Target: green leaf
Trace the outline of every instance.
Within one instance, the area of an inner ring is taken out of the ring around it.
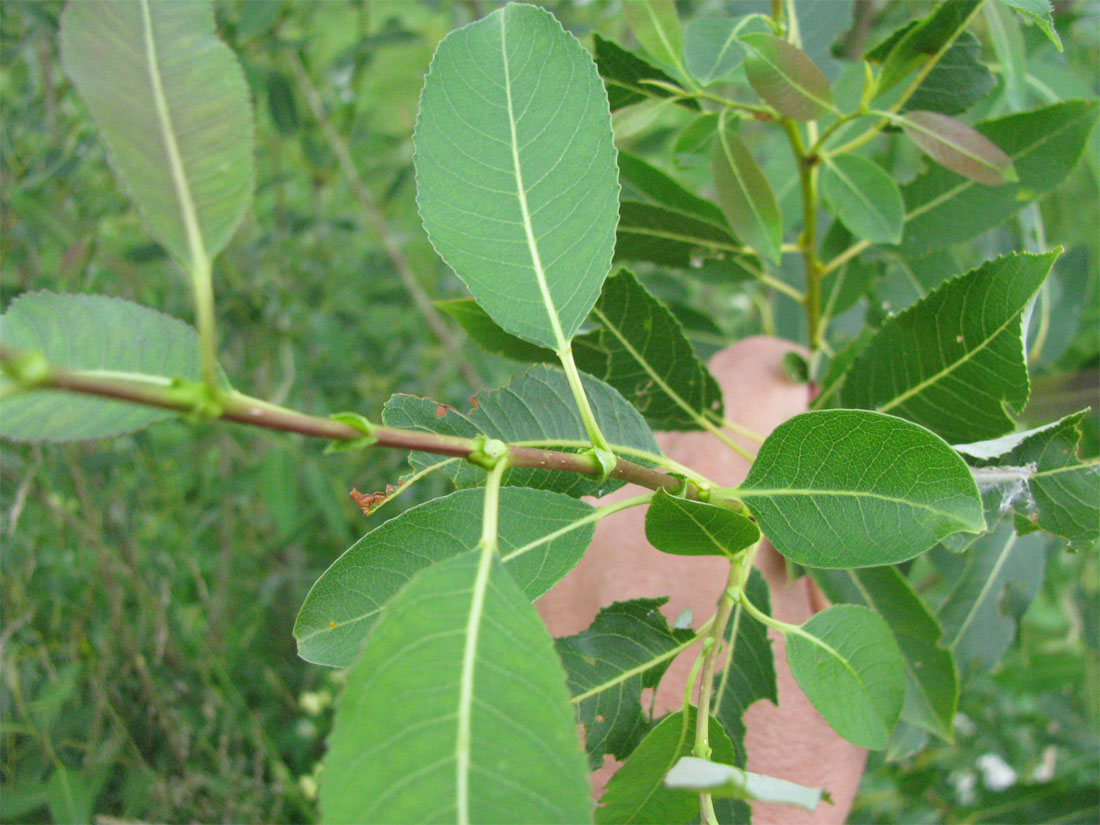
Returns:
[[[728,75],[744,61],[745,53],[737,38],[742,23],[741,19],[726,17],[698,17],[689,22],[684,30],[684,54],[686,67],[695,79],[704,87]]]
[[[61,49],[64,70],[77,86],[106,143],[114,169],[143,216],[152,234],[188,272],[206,266],[230,239],[251,199],[254,180],[252,110],[244,75],[232,51],[216,37],[213,5],[207,2],[161,3],[144,0],[129,3],[69,2],[62,16]]]
[[[880,93],[887,91],[913,70],[931,58],[963,30],[980,8],[984,0],[943,0],[926,18],[906,25],[867,53],[866,59],[882,64],[878,87]]]
[[[811,811],[815,810],[825,792],[820,788],[812,788],[778,778],[750,772],[731,766],[689,756],[680,759],[665,778],[665,787],[688,790],[698,793],[707,793],[716,798],[726,797],[797,806]]]
[[[1022,314],[1046,277],[1058,253],[1039,255],[1016,253],[989,261],[972,271],[947,282],[919,302],[886,322],[850,368],[841,394],[846,406],[889,412],[924,425],[952,443],[963,443],[1005,434],[1015,425],[1005,409],[1006,403],[1019,412],[1027,402],[1029,390],[1022,326]]]
[[[1049,0],[998,0],[1004,5],[1016,10],[1030,22],[1039,27],[1048,38],[1057,48],[1059,52],[1063,51],[1063,45],[1054,25],[1052,17],[1052,8]]]
[[[5,347],[26,352],[40,352],[51,366],[68,370],[93,372],[104,376],[123,377],[167,387],[173,378],[198,380],[198,339],[193,329],[177,319],[124,300],[104,296],[37,292],[25,293],[14,300],[0,319],[0,337]],[[3,437],[15,441],[69,441],[112,437],[138,430],[149,424],[177,416],[172,411],[62,391],[32,389],[4,398]],[[11,381],[0,373],[0,394],[11,390]]]
[[[637,156],[624,152],[619,152],[618,161],[621,180],[645,200],[691,217],[714,224],[719,229],[726,230],[728,226],[722,211],[710,201],[696,195],[671,176]]]
[[[976,37],[964,31],[956,40],[906,102],[904,110],[928,110],[948,115],[961,113],[988,94],[995,84],[995,79],[987,67],[980,61],[982,46]]]
[[[642,46],[650,55],[660,61],[673,66],[679,65],[683,49],[681,28],[674,0],[633,0],[622,5],[623,17]]]
[[[536,366],[513,378],[507,386],[477,394],[477,408],[465,415],[433,400],[398,394],[388,400],[382,411],[385,425],[469,437],[481,434],[507,442],[569,440],[588,444],[587,435],[563,372],[546,366]],[[658,453],[659,447],[641,415],[613,388],[593,377],[582,374],[582,384],[601,429],[610,443]],[[578,496],[602,494],[621,486],[622,482],[598,480],[573,473],[514,467],[506,472],[505,483],[512,486],[539,487]],[[458,487],[467,487],[481,484],[485,473],[466,464],[456,463],[444,469]],[[409,461],[418,470],[438,462],[438,456],[413,452]]]
[[[735,235],[749,245],[761,256],[775,263],[779,262],[782,237],[781,216],[772,190],[767,180],[745,145],[735,133],[727,128],[719,128],[712,154],[712,171],[720,205]]]
[[[646,539],[660,551],[677,555],[714,555],[731,557],[758,541],[760,537],[759,528],[749,519],[727,508],[680,498],[659,490],[647,511],[645,525]]]
[[[388,600],[421,569],[476,547],[480,538],[483,489],[460,490],[408,510],[367,533],[336,560],[313,585],[300,610],[294,628],[300,657],[312,663],[337,667],[349,666]],[[595,528],[594,509],[582,501],[551,491],[506,487],[501,490],[499,544],[503,565],[530,601],[544,594],[578,562],[591,540]]]
[[[414,139],[420,215],[433,246],[500,327],[532,343],[562,351],[592,308],[610,267],[618,209],[615,154],[606,94],[590,56],[550,13],[529,5],[511,4],[448,35],[437,50],[425,82]]]
[[[830,410],[800,414],[781,425],[765,440],[745,482],[734,493],[749,505],[763,532],[781,554],[800,564],[828,569],[875,566],[903,561],[922,553],[945,536],[959,531],[978,532],[985,529],[980,498],[972,475],[957,453],[927,429],[892,416],[851,410]]]
[[[872,749],[884,749],[899,718],[905,693],[905,673],[897,645],[885,621],[870,609],[854,605],[837,605],[818,613],[801,626],[801,633],[789,632],[786,636],[787,658],[796,681],[821,715],[837,733],[857,745]]]
[[[980,483],[1000,493],[998,497],[1003,508],[1010,507],[1039,528],[1073,543],[1090,543],[1100,540],[1100,466],[1095,458],[1083,462],[1078,456],[1079,428],[1088,410],[1081,410],[1054,423],[1030,432],[1010,449],[993,458],[977,462],[982,469],[974,471]],[[969,452],[965,445],[961,450]]]
[[[900,650],[905,670],[906,687],[901,719],[931,732],[948,742],[954,742],[953,728],[958,696],[958,677],[952,653],[939,646],[942,630],[940,624],[907,580],[892,566],[842,571],[814,571],[814,577],[831,601],[863,605],[874,610],[887,622]]]
[[[943,168],[931,167],[902,189],[907,211],[903,247],[904,255],[911,257],[922,256],[995,227],[1030,201],[1038,198],[1057,187],[1077,164],[1097,118],[1099,102],[1091,100],[1066,102],[981,123],[976,128],[1009,156],[1019,177],[1019,183],[995,188],[983,186]]]
[[[734,608],[726,632],[729,647],[725,659],[722,673],[716,676],[714,692],[713,713],[731,739],[737,756],[731,763],[744,768],[747,756],[744,745],[745,727],[742,714],[755,702],[766,699],[778,705],[778,692],[772,647],[765,626],[754,618],[738,603]],[[745,593],[751,603],[766,613],[770,613],[770,590],[762,575],[754,567],[745,586]]]
[[[741,43],[749,50],[745,62],[745,70],[749,83],[761,98],[781,114],[802,121],[817,120],[834,110],[830,86],[823,73],[804,52],[785,40],[768,33],[754,33],[740,36]]]
[[[935,112],[923,111],[911,111],[896,119],[907,136],[923,151],[936,161],[952,171],[984,185],[993,186],[1014,182],[1019,179],[1010,157],[985,136],[958,120]]]
[[[625,200],[620,205],[621,212],[616,241],[615,261],[645,261],[687,269],[703,256],[729,255],[734,259],[751,259],[727,229],[720,228],[711,222],[698,219],[659,205]]]
[[[360,657],[349,670],[324,759],[320,802],[325,823],[559,822],[574,823],[590,821],[590,788],[561,669],[544,625],[495,555],[471,550],[424,569],[388,603]]]
[[[648,667],[652,661],[674,650],[694,635],[690,629],[671,629],[659,610],[668,598],[617,602],[601,609],[591,625],[579,634],[555,640],[556,650],[566,671],[570,693],[575,697],[596,689],[593,694],[577,702],[579,719],[584,726],[586,745],[591,761],[598,766],[603,755],[609,753],[621,760],[628,756],[647,732],[650,724],[643,712],[641,697],[643,688],[655,688],[672,659]]]
[[[606,84],[610,107],[612,111],[655,97],[666,98],[674,95],[672,91],[644,81],[653,80],[679,88],[680,84],[668,74],[613,42],[593,33],[595,60],[600,75]],[[676,104],[695,110],[700,108],[694,99],[678,99]]]
[[[974,674],[987,671],[997,664],[1015,637],[1017,621],[1036,594],[1041,583],[1046,562],[1045,538],[1038,534],[1021,537],[1014,534],[1011,522],[1006,520],[995,529],[972,544],[967,550],[964,567],[953,575],[952,589],[936,611],[944,630],[942,644],[953,652],[964,684]]]
[[[471,339],[488,352],[526,363],[548,363],[556,361],[556,356],[552,350],[537,346],[506,332],[472,299],[454,299],[443,301],[438,301],[435,305],[457,322]]]
[[[718,383],[696,355],[679,322],[628,270],[622,270],[608,280],[591,317],[599,324],[598,347],[605,355],[602,363],[585,357],[578,360],[580,367],[605,381],[624,395],[652,426],[668,430],[702,430],[701,420],[708,413],[721,416],[723,412],[722,393]]]
[[[696,710],[692,707],[688,711],[686,725],[683,712],[670,713],[646,737],[611,779],[595,813],[595,820],[598,825],[624,825],[631,823],[661,825],[684,825],[699,815],[698,794],[688,791],[671,789],[664,786],[664,778],[681,757],[690,755],[693,746]],[[709,730],[709,741],[713,751],[712,759],[729,764],[733,758],[733,746],[719,724],[711,719]]]
[[[874,162],[855,155],[839,155],[828,159],[821,178],[822,195],[829,207],[856,237],[876,243],[897,243],[901,239],[904,211],[900,190],[889,175]]]

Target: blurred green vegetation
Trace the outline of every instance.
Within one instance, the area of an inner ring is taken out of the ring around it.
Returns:
[[[229,426],[191,426],[180,421],[106,443],[4,448],[0,465],[2,643],[0,821],[82,823],[96,814],[143,821],[314,822],[315,776],[339,674],[297,660],[290,629],[311,583],[366,527],[347,490],[380,490],[404,472],[403,455],[384,452],[322,456],[316,443]],[[215,269],[223,364],[237,388],[317,414],[352,408],[371,415],[393,392],[412,392],[459,404],[474,392],[462,361],[488,386],[502,382],[510,367],[465,345],[453,352],[428,331],[345,172],[331,134],[344,141],[370,198],[423,290],[434,300],[464,295],[461,285],[431,251],[416,215],[410,144],[421,80],[440,37],[497,4],[474,0],[299,3],[238,0],[218,4],[219,30],[244,64],[254,103],[258,178],[254,206]],[[1024,616],[1020,644],[996,673],[978,678],[965,692],[959,741],[891,764],[875,758],[854,817],[863,822],[1078,821],[1097,808],[1097,556],[1056,554],[1041,596]],[[7,2],[0,4],[2,303],[33,289],[115,294],[190,320],[190,295],[181,272],[149,238],[113,176],[92,122],[61,70],[56,47],[61,2]],[[1094,389],[1097,360],[1097,135],[1084,164],[1042,208],[1047,240],[1071,251],[1058,265],[1051,294],[1053,325],[1038,371],[1044,422]],[[676,307],[704,352],[759,330],[799,334],[790,306],[738,288],[646,272],[648,285]],[[1036,77],[1060,95],[1096,95],[1097,7],[1091,1],[1060,5],[1058,23],[1068,50],[1060,56],[1032,29],[1024,29]],[[612,3],[547,3],[578,36],[592,29],[621,40],[625,30]],[[956,255],[960,267],[1015,245],[1015,228],[1005,226]],[[1013,766],[1022,781],[1002,791],[989,790],[977,760],[991,752]],[[672,122],[631,142],[634,152],[663,152],[683,124]],[[430,479],[405,496],[387,515],[443,490]],[[721,2],[680,3],[682,16],[720,12]],[[884,302],[903,287],[886,277],[874,295]],[[681,175],[701,183],[707,174],[685,158]],[[310,107],[313,83],[326,109],[327,126]],[[765,146],[770,175],[785,161]],[[877,307],[861,301],[857,322]],[[898,23],[885,13],[882,32]]]

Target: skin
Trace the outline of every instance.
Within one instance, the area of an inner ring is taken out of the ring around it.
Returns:
[[[644,536],[644,508],[632,508],[600,522],[591,547],[576,568],[535,605],[554,636],[574,635],[588,627],[600,608],[616,601],[645,597],[670,596],[662,611],[670,621],[690,607],[697,627],[711,615],[728,577],[729,563],[716,557],[682,557],[663,554],[650,547]],[[821,718],[795,682],[787,664],[782,635],[768,631],[773,643],[779,695],[778,707],[766,701],[756,702],[745,714],[749,770],[829,790],[834,804],[822,803],[814,813],[787,806],[754,804],[753,821],[759,825],[838,825],[846,819],[864,767],[866,752],[840,738]],[[811,388],[788,381],[780,365],[784,354],[799,347],[775,338],[756,337],[743,340],[716,354],[709,366],[723,390],[727,418],[764,436],[786,419],[807,409]],[[657,440],[665,454],[698,471],[722,486],[733,486],[744,479],[750,464],[707,432],[659,434]],[[829,604],[808,576],[790,582],[783,559],[765,541],[755,561],[770,586],[773,616],[798,625]],[[698,653],[694,647],[673,661],[656,692],[655,713],[659,715],[680,709],[688,672]],[[603,767],[592,774],[594,794],[598,797],[619,764],[607,756]],[[637,494],[638,490],[626,488],[603,500],[611,501]],[[752,453],[760,446],[747,439],[734,437]]]

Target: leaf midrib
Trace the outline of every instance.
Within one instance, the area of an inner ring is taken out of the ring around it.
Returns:
[[[961,517],[955,513],[940,510],[926,504],[907,499],[865,491],[851,490],[799,488],[749,488],[741,487],[732,492],[739,498],[793,496],[811,496],[867,498],[905,505],[911,507],[921,509],[933,514],[943,516],[959,523],[963,523]]]
[[[771,68],[786,81],[793,88],[807,99],[823,108],[828,112],[834,110],[832,101],[823,99],[812,93],[786,73],[782,69],[779,65],[771,60],[759,49],[754,46],[752,40],[748,40],[749,44],[753,51],[760,60]]]

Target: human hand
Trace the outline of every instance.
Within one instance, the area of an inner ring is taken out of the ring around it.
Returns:
[[[646,543],[643,510],[631,509],[600,522],[591,547],[574,570],[535,605],[554,636],[574,635],[588,627],[601,607],[626,599],[669,596],[662,612],[671,620],[690,607],[697,627],[712,613],[728,579],[729,563],[717,557],[683,557],[661,553]],[[787,806],[755,804],[752,813],[758,824],[821,825],[844,822],[862,774],[866,752],[839,737],[819,715],[793,679],[786,660],[782,635],[771,632],[779,693],[779,707],[761,700],[745,713],[748,770],[828,789],[834,804],[821,803],[815,813]],[[765,436],[786,419],[807,409],[811,388],[788,381],[782,369],[782,357],[797,346],[768,336],[744,339],[715,355],[709,366],[724,391],[726,418]],[[665,454],[726,487],[742,482],[751,464],[707,432],[658,434],[658,442]],[[773,616],[798,625],[829,604],[808,576],[789,582],[784,560],[764,541],[755,561],[770,586]],[[654,708],[657,716],[680,708],[689,670],[698,653],[693,647],[673,661],[658,687]],[[607,756],[604,767],[592,774],[594,790],[598,795],[619,764]],[[752,453],[760,446],[743,437],[732,436]],[[620,491],[604,501],[631,496],[631,491]]]

